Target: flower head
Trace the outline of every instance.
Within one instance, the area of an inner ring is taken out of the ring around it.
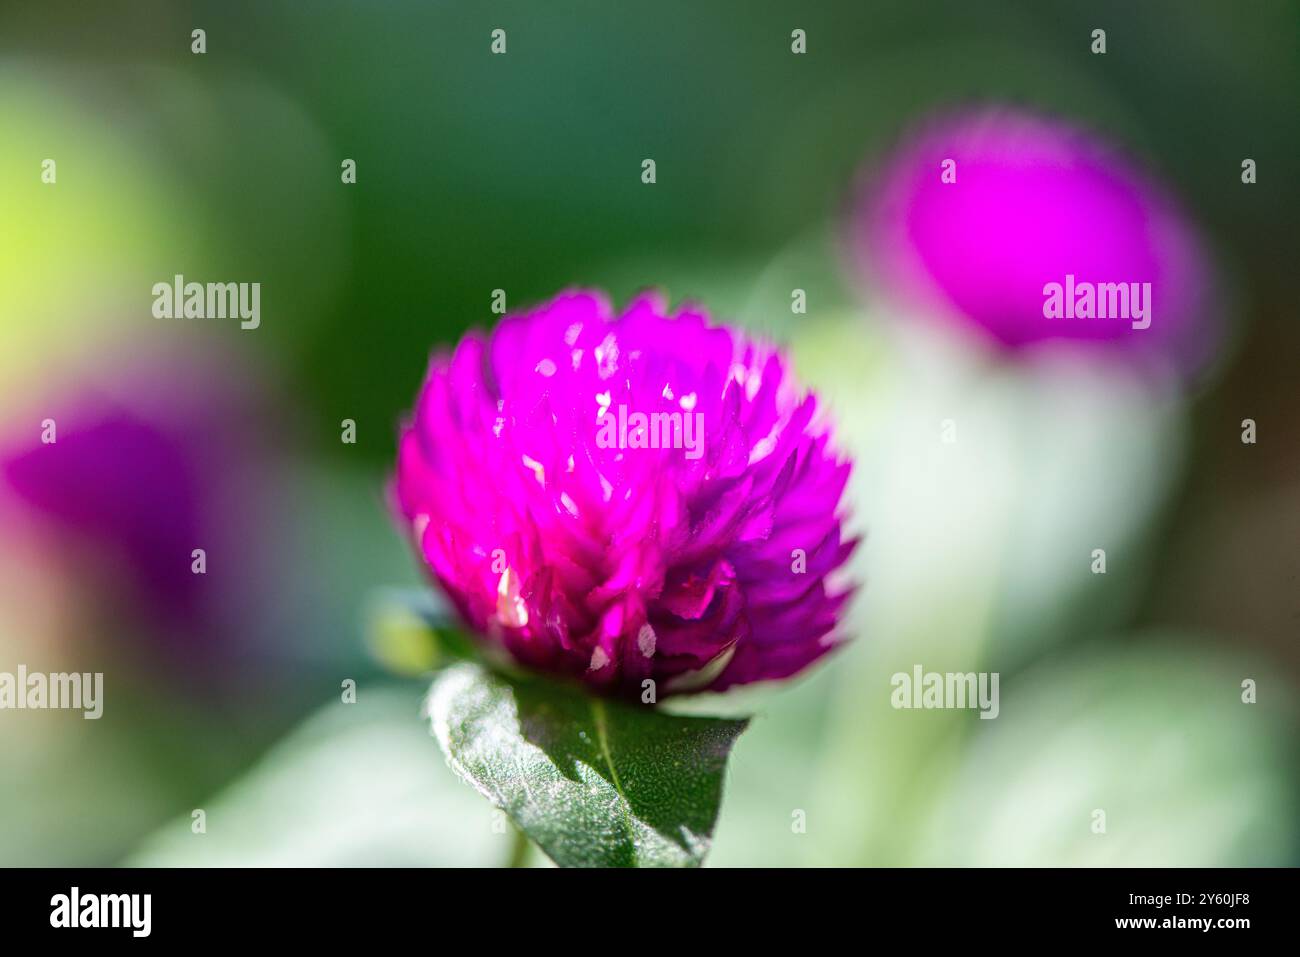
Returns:
[[[1168,356],[1187,368],[1200,363],[1209,344],[1204,330],[1210,308],[1210,263],[1198,234],[1171,195],[1119,152],[1079,128],[1009,107],[955,113],[929,121],[905,140],[866,181],[853,236],[863,264],[897,300],[976,325],[1004,347],[1015,349],[1046,339],[1122,341],[1130,351]],[[1122,283],[1146,292],[1146,316],[1133,322],[1076,316],[1071,300],[1068,319],[1045,316],[1045,287],[1055,283],[1072,292],[1076,283],[1113,288]]]
[[[395,493],[421,554],[469,627],[528,667],[571,676],[609,694],[640,695],[648,678],[662,695],[788,677],[829,650],[846,592],[836,592],[826,581],[855,545],[843,536],[838,508],[850,467],[831,452],[828,434],[815,419],[816,399],[799,391],[779,353],[686,309],[670,317],[656,297],[643,296],[616,317],[602,296],[575,291],[530,312],[505,318],[491,335],[469,334],[448,354],[435,355],[412,418],[401,434]]]

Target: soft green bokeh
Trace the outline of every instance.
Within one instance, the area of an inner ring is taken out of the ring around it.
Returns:
[[[1001,713],[997,721],[972,721],[964,726],[966,741],[955,764],[935,772],[938,789],[909,861],[933,865],[1036,866],[1291,866],[1299,839],[1294,808],[1294,699],[1285,685],[1270,680],[1263,664],[1244,655],[1214,654],[1193,634],[1145,635],[1142,648],[1089,649],[1009,677],[1003,684]],[[1244,679],[1258,683],[1258,703],[1243,703]]]
[[[510,837],[485,801],[455,780],[439,754],[420,712],[426,685],[416,683],[359,685],[355,704],[328,703],[283,741],[243,780],[199,806],[206,814],[205,833],[193,833],[194,820],[190,812],[163,827],[128,860],[130,864],[153,866],[466,866],[506,861],[510,852]]]

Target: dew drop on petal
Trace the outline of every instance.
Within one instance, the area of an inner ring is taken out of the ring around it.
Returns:
[[[594,350],[598,374],[601,379],[607,379],[618,371],[619,351],[618,343],[615,334],[610,332]]]
[[[776,444],[776,437],[769,434],[755,443],[749,454],[748,462],[752,465],[771,454],[775,448]]]
[[[545,470],[542,463],[523,453],[521,457],[523,465],[532,471],[539,485],[545,488]]]
[[[655,632],[651,625],[647,622],[641,626],[640,630],[637,637],[637,645],[643,656],[649,658],[654,657],[657,637]]]
[[[520,594],[521,584],[518,574],[513,569],[508,567],[499,580],[498,587],[497,616],[503,625],[514,628],[523,628],[528,624],[529,616],[527,607]]]

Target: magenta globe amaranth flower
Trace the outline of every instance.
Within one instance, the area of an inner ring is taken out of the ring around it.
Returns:
[[[431,571],[474,633],[534,669],[571,676],[612,694],[641,695],[650,679],[660,696],[788,677],[826,653],[837,640],[836,622],[849,593],[826,581],[853,550],[841,529],[840,501],[850,468],[833,453],[813,396],[800,392],[780,354],[688,309],[670,317],[656,296],[642,296],[617,317],[599,294],[567,293],[530,313],[507,317],[491,335],[470,334],[449,354],[435,355],[412,418],[400,436],[396,491],[400,508]]]
[[[1076,127],[1007,107],[960,113],[931,120],[907,139],[865,180],[853,237],[864,268],[894,297],[908,306],[975,324],[1004,346],[1014,349],[1049,339],[1123,344],[1126,351],[1167,356],[1186,368],[1198,366],[1211,343],[1206,328],[1212,312],[1209,258],[1194,228],[1168,192],[1113,149]]]

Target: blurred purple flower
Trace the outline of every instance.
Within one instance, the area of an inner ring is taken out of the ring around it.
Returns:
[[[452,352],[434,356],[411,423],[401,431],[396,496],[423,558],[470,628],[530,667],[577,678],[611,695],[640,695],[648,678],[664,693],[709,690],[792,675],[829,651],[847,591],[834,591],[826,577],[845,562],[855,543],[845,540],[837,512],[850,467],[832,455],[827,432],[814,424],[815,398],[799,391],[779,354],[687,309],[669,317],[658,297],[642,296],[617,317],[596,293],[567,293],[531,313],[506,317],[492,335],[470,334]],[[665,424],[681,420],[684,439]],[[647,416],[649,427],[638,427],[637,412]],[[702,442],[691,446],[691,422]]]
[[[90,417],[64,418],[64,433],[55,445],[29,448],[5,462],[5,474],[11,486],[36,512],[86,539],[114,545],[140,585],[161,613],[184,618],[194,611],[202,579],[190,572],[189,552],[200,540],[198,475],[174,436],[169,436],[154,423],[123,407],[98,407]]]
[[[1130,353],[1166,355],[1187,370],[1201,364],[1211,343],[1206,327],[1211,311],[1211,263],[1194,228],[1168,193],[1113,150],[1074,126],[1008,108],[991,108],[934,119],[914,133],[865,180],[852,237],[864,268],[904,304],[975,323],[1005,347],[1014,349],[1048,339],[1122,342]],[[1123,320],[1044,317],[1045,284],[1065,283],[1067,275],[1086,283],[1151,283],[1151,327],[1137,330]],[[945,162],[952,161],[948,176],[956,182],[944,182]]]
[[[260,521],[246,471],[256,444],[247,401],[234,397],[212,365],[171,356],[164,360],[127,361],[124,372],[62,396],[51,394],[44,399],[40,415],[22,424],[25,440],[12,439],[0,455],[0,485],[7,489],[10,510],[57,549],[76,561],[82,584],[99,593],[110,629],[126,623],[166,639],[158,649],[190,662],[230,648],[244,631],[259,567],[258,549],[249,534]],[[54,419],[56,441],[45,445],[38,435],[41,417]],[[192,551],[205,550],[206,573],[192,572]],[[6,424],[11,433],[19,424],[12,419]]]

